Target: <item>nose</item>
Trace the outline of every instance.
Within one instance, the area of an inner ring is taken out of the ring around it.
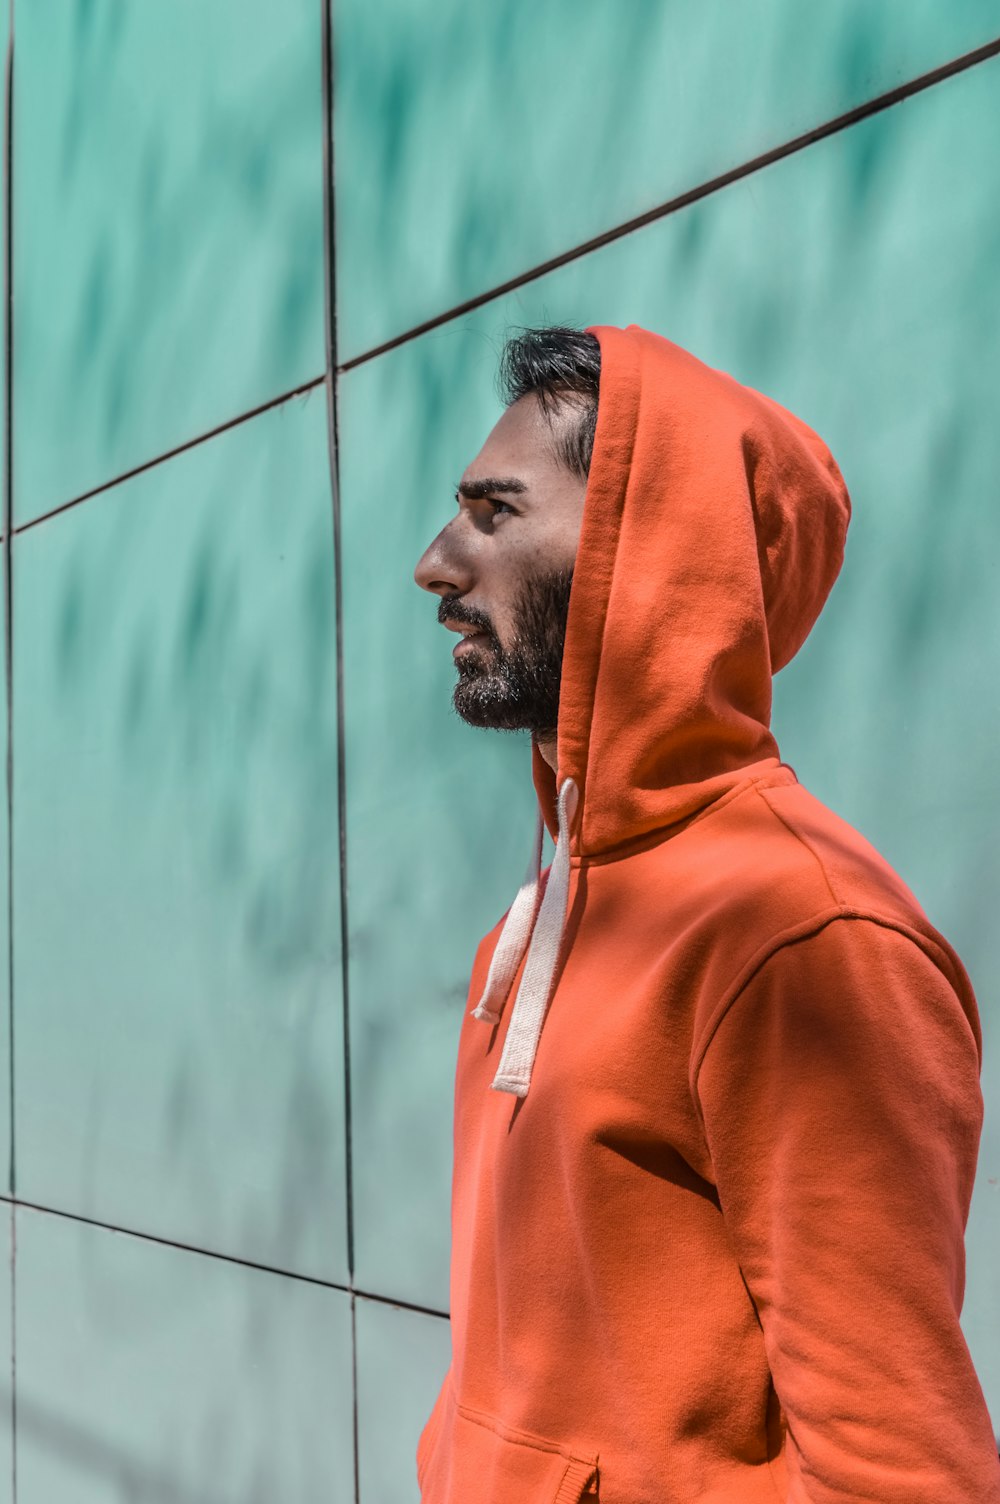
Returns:
[[[472,572],[452,544],[449,534],[449,527],[445,527],[427,548],[414,569],[414,580],[419,587],[441,596],[466,594],[473,584]]]

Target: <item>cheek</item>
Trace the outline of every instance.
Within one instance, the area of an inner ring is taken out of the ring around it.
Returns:
[[[515,580],[508,579],[498,583],[497,588],[490,593],[487,608],[493,630],[504,648],[508,650],[512,643],[517,584]]]
[[[512,520],[509,537],[496,536],[490,542],[490,548],[482,550],[476,562],[477,584],[475,596],[489,616],[494,631],[505,649],[509,649],[512,643],[518,604],[524,585],[538,575],[573,567],[577,543],[572,526],[554,524],[543,530],[522,527]]]
[[[583,520],[582,507],[578,507],[566,518],[557,538],[553,540],[553,552],[558,560],[558,567],[574,567]]]
[[[537,531],[531,541],[531,551],[537,568],[548,572],[569,567],[574,564],[582,525],[582,514],[576,511],[563,511],[553,516],[547,527]]]
[[[511,644],[522,583],[531,572],[530,553],[512,550],[503,557],[495,556],[480,577],[480,597],[483,608],[489,616],[494,632],[506,650]]]

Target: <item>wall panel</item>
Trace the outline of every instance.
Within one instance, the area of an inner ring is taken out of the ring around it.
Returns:
[[[13,1209],[8,1202],[0,1203],[0,1504],[14,1504],[12,1467],[13,1463],[13,1361],[11,1316],[12,1310],[11,1290],[13,1234]]]
[[[349,1299],[344,1293],[21,1208],[18,1212],[18,1504],[253,1504],[354,1504]]]
[[[417,1442],[450,1363],[450,1330],[446,1319],[360,1298],[357,1304],[357,1344],[359,1484],[361,1504],[418,1504],[415,1457]]]
[[[330,493],[324,392],[319,388],[17,535],[15,542],[15,856],[14,889],[18,1195],[27,1200],[269,1265],[343,1282],[346,1274],[337,750]]]
[[[337,0],[335,57],[338,320],[340,359],[345,360],[883,93],[1000,35],[997,8],[986,0],[964,0],[945,6],[930,0],[842,0],[836,4],[804,6],[790,0],[632,0],[621,6],[591,0],[504,0],[482,8],[451,0],[391,0],[374,7],[365,0]]]
[[[16,521],[25,521],[323,373],[321,10],[318,0],[286,0],[279,10],[265,0],[124,4],[114,0],[16,0],[16,97],[14,181]]]
[[[6,655],[7,639],[6,610],[4,606],[0,626],[0,663],[4,664],[0,682],[0,1187],[5,1193],[9,1189],[10,1127],[9,1072],[9,934],[8,911],[9,878],[8,863],[8,799],[6,773],[8,738],[8,714],[6,688]],[[0,422],[0,486],[2,490],[2,508],[6,508],[7,435],[5,422]],[[0,58],[5,68],[9,36],[9,17],[7,8],[0,4]],[[6,360],[0,359],[0,400],[6,413],[7,391]],[[6,556],[6,515],[0,515],[0,564]],[[6,194],[0,203],[0,231],[6,241],[7,229]],[[0,128],[0,140],[6,157],[8,138],[5,109]],[[0,583],[0,599],[4,599],[3,587]],[[4,1468],[0,1458],[0,1474]]]

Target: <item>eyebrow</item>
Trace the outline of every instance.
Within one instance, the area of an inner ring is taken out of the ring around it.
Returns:
[[[526,483],[514,477],[508,478],[488,478],[467,482],[460,482],[456,489],[456,496],[460,494],[469,500],[484,499],[497,493],[516,494],[524,494],[528,489]]]

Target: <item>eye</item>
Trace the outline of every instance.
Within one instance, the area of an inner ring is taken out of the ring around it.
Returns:
[[[494,508],[501,508],[514,515],[516,514],[513,508],[507,503],[488,496],[485,500]]]

